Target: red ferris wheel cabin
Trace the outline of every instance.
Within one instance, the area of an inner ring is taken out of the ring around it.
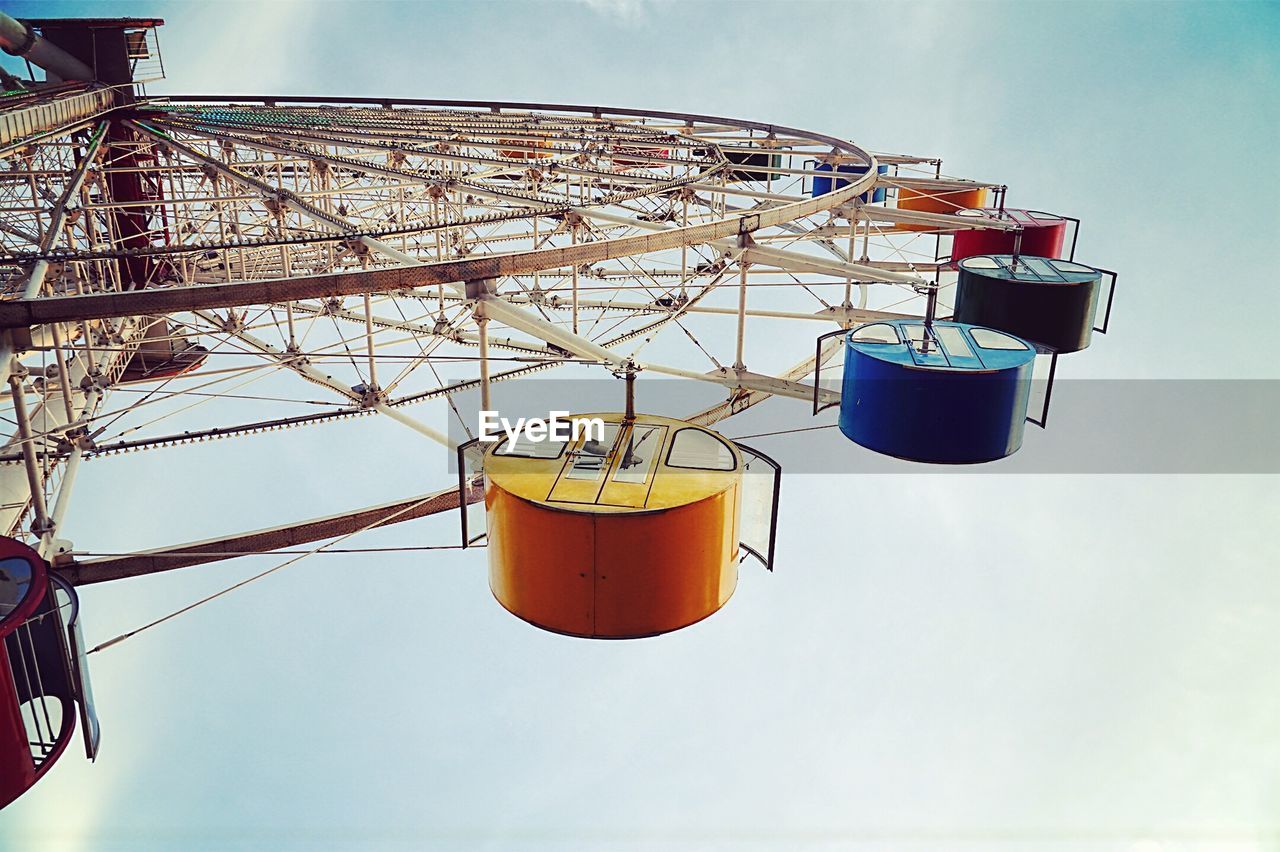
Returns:
[[[0,537],[0,809],[6,806],[32,787],[64,752],[79,718],[84,736],[86,757],[95,758],[99,743],[99,728],[92,703],[78,618],[78,599],[72,587],[50,569],[34,550],[17,540]]]

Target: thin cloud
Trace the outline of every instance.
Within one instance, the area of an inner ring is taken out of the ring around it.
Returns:
[[[658,0],[575,0],[580,4],[605,17],[624,23],[637,23],[645,19],[648,15],[649,11],[659,4]]]

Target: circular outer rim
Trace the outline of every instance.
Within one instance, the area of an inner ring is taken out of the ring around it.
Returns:
[[[321,106],[326,105],[374,106],[389,109],[395,106],[503,110],[580,113],[595,118],[614,116],[637,118],[656,118],[733,125],[742,129],[785,134],[832,147],[836,152],[858,157],[868,165],[868,172],[842,188],[820,196],[699,225],[671,228],[661,232],[581,244],[575,248],[592,247],[592,251],[578,253],[581,262],[594,262],[627,255],[678,247],[686,242],[703,243],[776,225],[852,202],[873,186],[878,175],[878,160],[868,151],[839,138],[783,125],[702,114],[603,106],[507,101],[479,101],[446,99],[249,95],[167,95],[149,98],[137,105],[159,107],[189,103],[233,104],[258,103],[266,106],[303,105]],[[498,274],[510,274],[535,271],[533,266],[516,264]],[[499,257],[515,258],[544,256],[557,250],[543,250]],[[466,265],[455,261],[424,265],[437,268]],[[716,171],[734,168],[726,159]],[[632,251],[610,249],[638,247]]]
[[[869,165],[867,173],[841,188],[820,196],[710,222],[557,248],[375,269],[358,276],[346,275],[332,284],[334,295],[403,289],[532,273],[550,268],[574,266],[738,237],[854,202],[873,187],[878,176],[879,161],[863,148],[835,137],[782,125],[691,113],[594,106],[497,101],[393,98],[247,95],[170,95],[148,99],[139,105],[196,103],[294,105],[427,106],[496,110],[509,109],[573,112],[599,117],[609,115],[671,119],[735,125],[739,128],[786,133],[856,157]],[[169,287],[77,297],[77,317],[87,309],[97,318],[208,308],[297,300],[297,289],[309,292],[319,279],[334,277],[322,275],[296,279],[248,280],[191,287]],[[37,300],[0,310],[0,329],[63,321],[56,300]]]

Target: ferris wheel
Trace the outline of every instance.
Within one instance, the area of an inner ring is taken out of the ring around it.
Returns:
[[[1076,220],[1006,205],[1006,186],[946,174],[938,157],[880,153],[825,134],[743,119],[598,106],[369,98],[147,96],[144,84],[162,73],[155,20],[15,20],[0,20],[3,49],[48,69],[45,82],[10,80],[0,102],[0,357],[8,382],[0,412],[10,432],[0,458],[0,783],[0,806],[29,789],[63,751],[78,720],[91,758],[99,740],[74,587],[346,538],[374,528],[455,510],[459,546],[486,545],[492,591],[502,605],[535,626],[575,636],[624,639],[673,631],[715,613],[733,594],[739,562],[749,555],[772,568],[780,471],[770,457],[718,434],[715,425],[773,396],[801,400],[795,428],[811,428],[810,411],[839,407],[838,428],[855,446],[927,464],[997,460],[1019,449],[1026,420],[1044,425],[1050,395],[1031,391],[1037,368],[1051,380],[1059,355],[1083,350],[1108,325],[1116,275],[1075,260]],[[170,452],[204,440],[247,441],[266,430],[315,429],[360,417],[384,418],[457,467],[428,491],[347,512],[108,558],[84,559],[65,520],[79,477],[117,474],[133,452]],[[601,409],[539,390],[545,422],[487,441],[463,396],[490,413],[501,387],[554,374],[608,378],[617,402]],[[637,410],[634,386],[659,376],[714,389],[714,403],[689,411]]]

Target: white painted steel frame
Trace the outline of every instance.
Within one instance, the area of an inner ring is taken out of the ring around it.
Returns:
[[[83,245],[58,255],[49,239],[24,254],[33,265],[23,297],[0,302],[0,330],[49,329],[52,346],[27,352],[54,351],[62,376],[93,376],[79,418],[88,423],[136,346],[141,317],[190,316],[195,330],[234,342],[332,392],[350,412],[375,411],[447,446],[450,439],[400,410],[401,405],[470,385],[464,383],[390,399],[377,382],[379,359],[408,340],[480,346],[479,385],[487,403],[489,383],[514,374],[578,360],[713,383],[730,389],[730,401],[694,416],[708,425],[773,395],[810,400],[815,390],[803,382],[817,363],[812,355],[778,378],[746,370],[747,318],[822,320],[842,325],[904,313],[866,308],[865,285],[857,308],[849,303],[852,284],[881,283],[919,293],[939,288],[937,263],[905,245],[893,259],[867,257],[874,221],[953,229],[1009,225],[864,205],[859,196],[877,186],[946,190],[996,185],[940,177],[940,161],[895,154],[882,160],[893,167],[931,166],[932,175],[877,174],[877,157],[843,140],[776,125],[689,114],[587,106],[462,101],[191,96],[151,100],[144,105],[161,113],[121,122],[140,142],[114,142],[101,170],[109,174],[145,172],[162,193],[150,201],[115,200],[99,175],[93,196],[82,186],[92,155],[69,182],[47,228],[55,236],[65,229],[66,199],[79,196]],[[393,132],[280,126],[281,141],[254,126],[221,129],[175,107],[220,102],[232,111],[259,102],[288,120],[294,107],[358,110],[374,106],[371,123],[435,120],[492,125],[470,137],[409,137],[397,147]],[[734,364],[706,372],[638,360],[614,347],[690,316],[736,316]],[[90,441],[78,440],[64,453],[35,453],[35,440],[64,433],[73,425],[72,380],[43,385],[41,411],[50,411],[49,387],[60,388],[64,420],[20,424],[24,467],[52,462],[29,480],[37,486],[60,458],[68,461],[51,515],[35,487],[43,548],[49,549]],[[311,325],[327,316],[359,324],[368,380],[362,392],[310,363],[346,345],[344,337],[307,353],[296,334],[299,314]],[[765,276],[796,279],[800,275],[831,279],[844,287],[844,302],[816,312],[750,308],[748,290]],[[154,256],[178,277],[139,288],[122,273],[130,253],[119,251],[118,217],[150,207],[173,219],[147,232]],[[864,164],[867,171],[822,197],[774,190],[773,183],[832,175],[806,168],[733,163],[727,157],[745,152]],[[617,301],[627,289],[646,292],[660,280],[634,262],[641,256],[659,258],[678,250],[679,303]],[[240,308],[283,306],[289,346],[278,347],[249,331]],[[580,328],[583,310],[594,316],[657,314],[659,320],[602,342]],[[586,269],[610,260],[622,262],[613,300],[582,295]],[[373,305],[389,298],[439,306],[435,322],[375,315]],[[540,364],[492,375],[490,346],[543,358]],[[697,304],[736,267],[737,309]],[[607,150],[546,152],[547,139],[605,138]],[[569,329],[546,318],[547,299],[568,293]],[[382,208],[393,222],[408,222],[410,209],[427,211],[413,228],[369,228]],[[529,249],[458,257],[454,253],[532,238]],[[32,172],[29,206],[7,205],[40,224],[44,215]],[[680,201],[665,220],[648,219],[658,192]],[[764,191],[727,180],[740,171],[766,177]],[[51,267],[61,267],[57,296],[40,294]],[[492,322],[526,333],[532,340],[492,336]],[[128,156],[153,145],[158,155],[140,168]],[[215,248],[181,242],[197,233],[214,235]],[[359,310],[329,304],[347,294],[362,299]],[[729,208],[728,196],[760,202],[749,209]],[[27,232],[22,221],[12,221],[4,238]],[[523,221],[532,231],[502,231],[503,224]],[[792,249],[788,243],[805,243],[830,256]],[[847,226],[817,224],[819,215],[847,221]],[[499,155],[498,149],[520,152],[523,161]],[[861,221],[861,257],[853,259]],[[847,252],[830,238],[847,236]]]

